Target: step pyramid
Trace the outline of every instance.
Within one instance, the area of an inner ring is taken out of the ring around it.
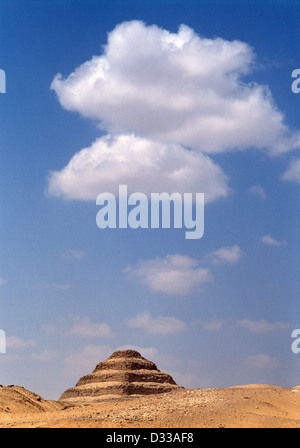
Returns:
[[[180,387],[175,382],[171,376],[158,370],[155,364],[141,356],[139,352],[130,349],[116,351],[106,360],[97,364],[93,372],[80,378],[75,387],[69,388],[61,395],[60,400],[75,403],[94,402],[130,396],[138,396],[168,392]]]

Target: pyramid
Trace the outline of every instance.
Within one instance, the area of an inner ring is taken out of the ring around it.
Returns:
[[[105,400],[131,396],[138,396],[168,392],[181,387],[177,385],[171,376],[158,370],[154,363],[142,357],[140,353],[134,350],[120,350],[115,352],[106,360],[97,364],[93,372],[80,378],[75,387],[69,388],[61,395],[60,400],[70,402],[78,403],[104,401]]]

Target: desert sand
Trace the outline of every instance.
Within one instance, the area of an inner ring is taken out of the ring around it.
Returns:
[[[0,428],[300,428],[300,388],[284,388],[273,386],[257,384],[226,388],[198,389],[180,389],[165,393],[138,397],[124,397],[108,399],[97,403],[75,404],[45,400],[37,395],[21,387],[15,386],[0,387]]]
[[[140,353],[133,350],[116,351],[106,360],[99,363],[91,373],[81,377],[75,386],[64,391],[58,400],[48,400],[20,386],[0,386],[0,428],[179,428],[300,428],[300,387],[286,388],[262,384],[245,385],[225,388],[187,389],[177,385],[171,376],[158,370],[154,363],[142,357]]]

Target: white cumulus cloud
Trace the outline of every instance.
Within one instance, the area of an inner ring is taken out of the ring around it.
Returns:
[[[48,194],[68,199],[85,200],[95,200],[98,194],[105,191],[114,192],[119,184],[127,184],[131,190],[150,193],[154,188],[162,192],[205,192],[207,203],[227,196],[230,191],[226,177],[221,168],[203,153],[210,154],[252,148],[264,150],[273,156],[300,147],[300,133],[289,129],[285,122],[283,113],[278,110],[267,86],[242,80],[244,75],[249,75],[255,64],[255,56],[253,50],[247,43],[235,40],[229,41],[218,37],[210,39],[199,36],[194,30],[184,24],[180,26],[177,33],[172,33],[155,25],[149,26],[140,21],[133,20],[119,24],[110,32],[102,53],[83,63],[67,76],[56,75],[51,84],[62,107],[94,121],[107,133],[106,137],[100,137],[88,147],[78,151],[63,169],[49,173]],[[294,171],[287,172],[284,178],[295,177]]]
[[[56,75],[51,85],[62,107],[70,111],[75,111],[86,117],[97,120],[102,128],[111,133],[135,133],[142,137],[179,144],[193,149],[211,153],[254,147],[276,153],[287,151],[299,146],[300,141],[299,133],[290,131],[284,122],[284,116],[275,105],[270,92],[266,86],[243,82],[242,76],[250,73],[254,65],[255,57],[253,50],[246,42],[230,41],[218,37],[211,39],[201,37],[185,24],[180,26],[177,33],[172,33],[155,25],[149,26],[140,21],[131,21],[119,24],[108,35],[108,40],[102,54],[95,56],[75,69],[66,79],[60,74]]]
[[[48,192],[54,196],[60,196],[66,199],[95,200],[98,194],[107,191],[117,195],[119,184],[124,184],[128,186],[128,193],[137,192],[142,192],[149,195],[153,192],[181,193],[188,192],[201,192],[205,194],[205,201],[209,202],[227,196],[230,192],[227,182],[227,178],[221,168],[210,159],[207,155],[195,153],[178,145],[170,145],[141,138],[131,135],[121,135],[117,136],[107,136],[99,138],[89,147],[83,149],[74,155],[66,167],[60,171],[52,172],[49,179]]]
[[[140,280],[140,282],[146,285],[152,290],[162,292],[167,294],[182,295],[186,295],[192,292],[195,288],[199,288],[204,283],[212,280],[212,275],[209,269],[203,268],[198,266],[198,261],[188,256],[177,254],[169,255],[164,258],[158,258],[147,260],[141,260],[134,266],[129,266],[123,271],[128,275],[136,277]]]

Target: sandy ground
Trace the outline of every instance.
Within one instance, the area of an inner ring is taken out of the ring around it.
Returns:
[[[182,389],[167,393],[81,405],[72,405],[57,401],[48,401],[21,387],[14,386],[8,387],[0,387],[0,428],[175,428],[300,428],[300,388],[295,387],[291,389],[265,385],[248,385],[229,388],[217,389]]]

